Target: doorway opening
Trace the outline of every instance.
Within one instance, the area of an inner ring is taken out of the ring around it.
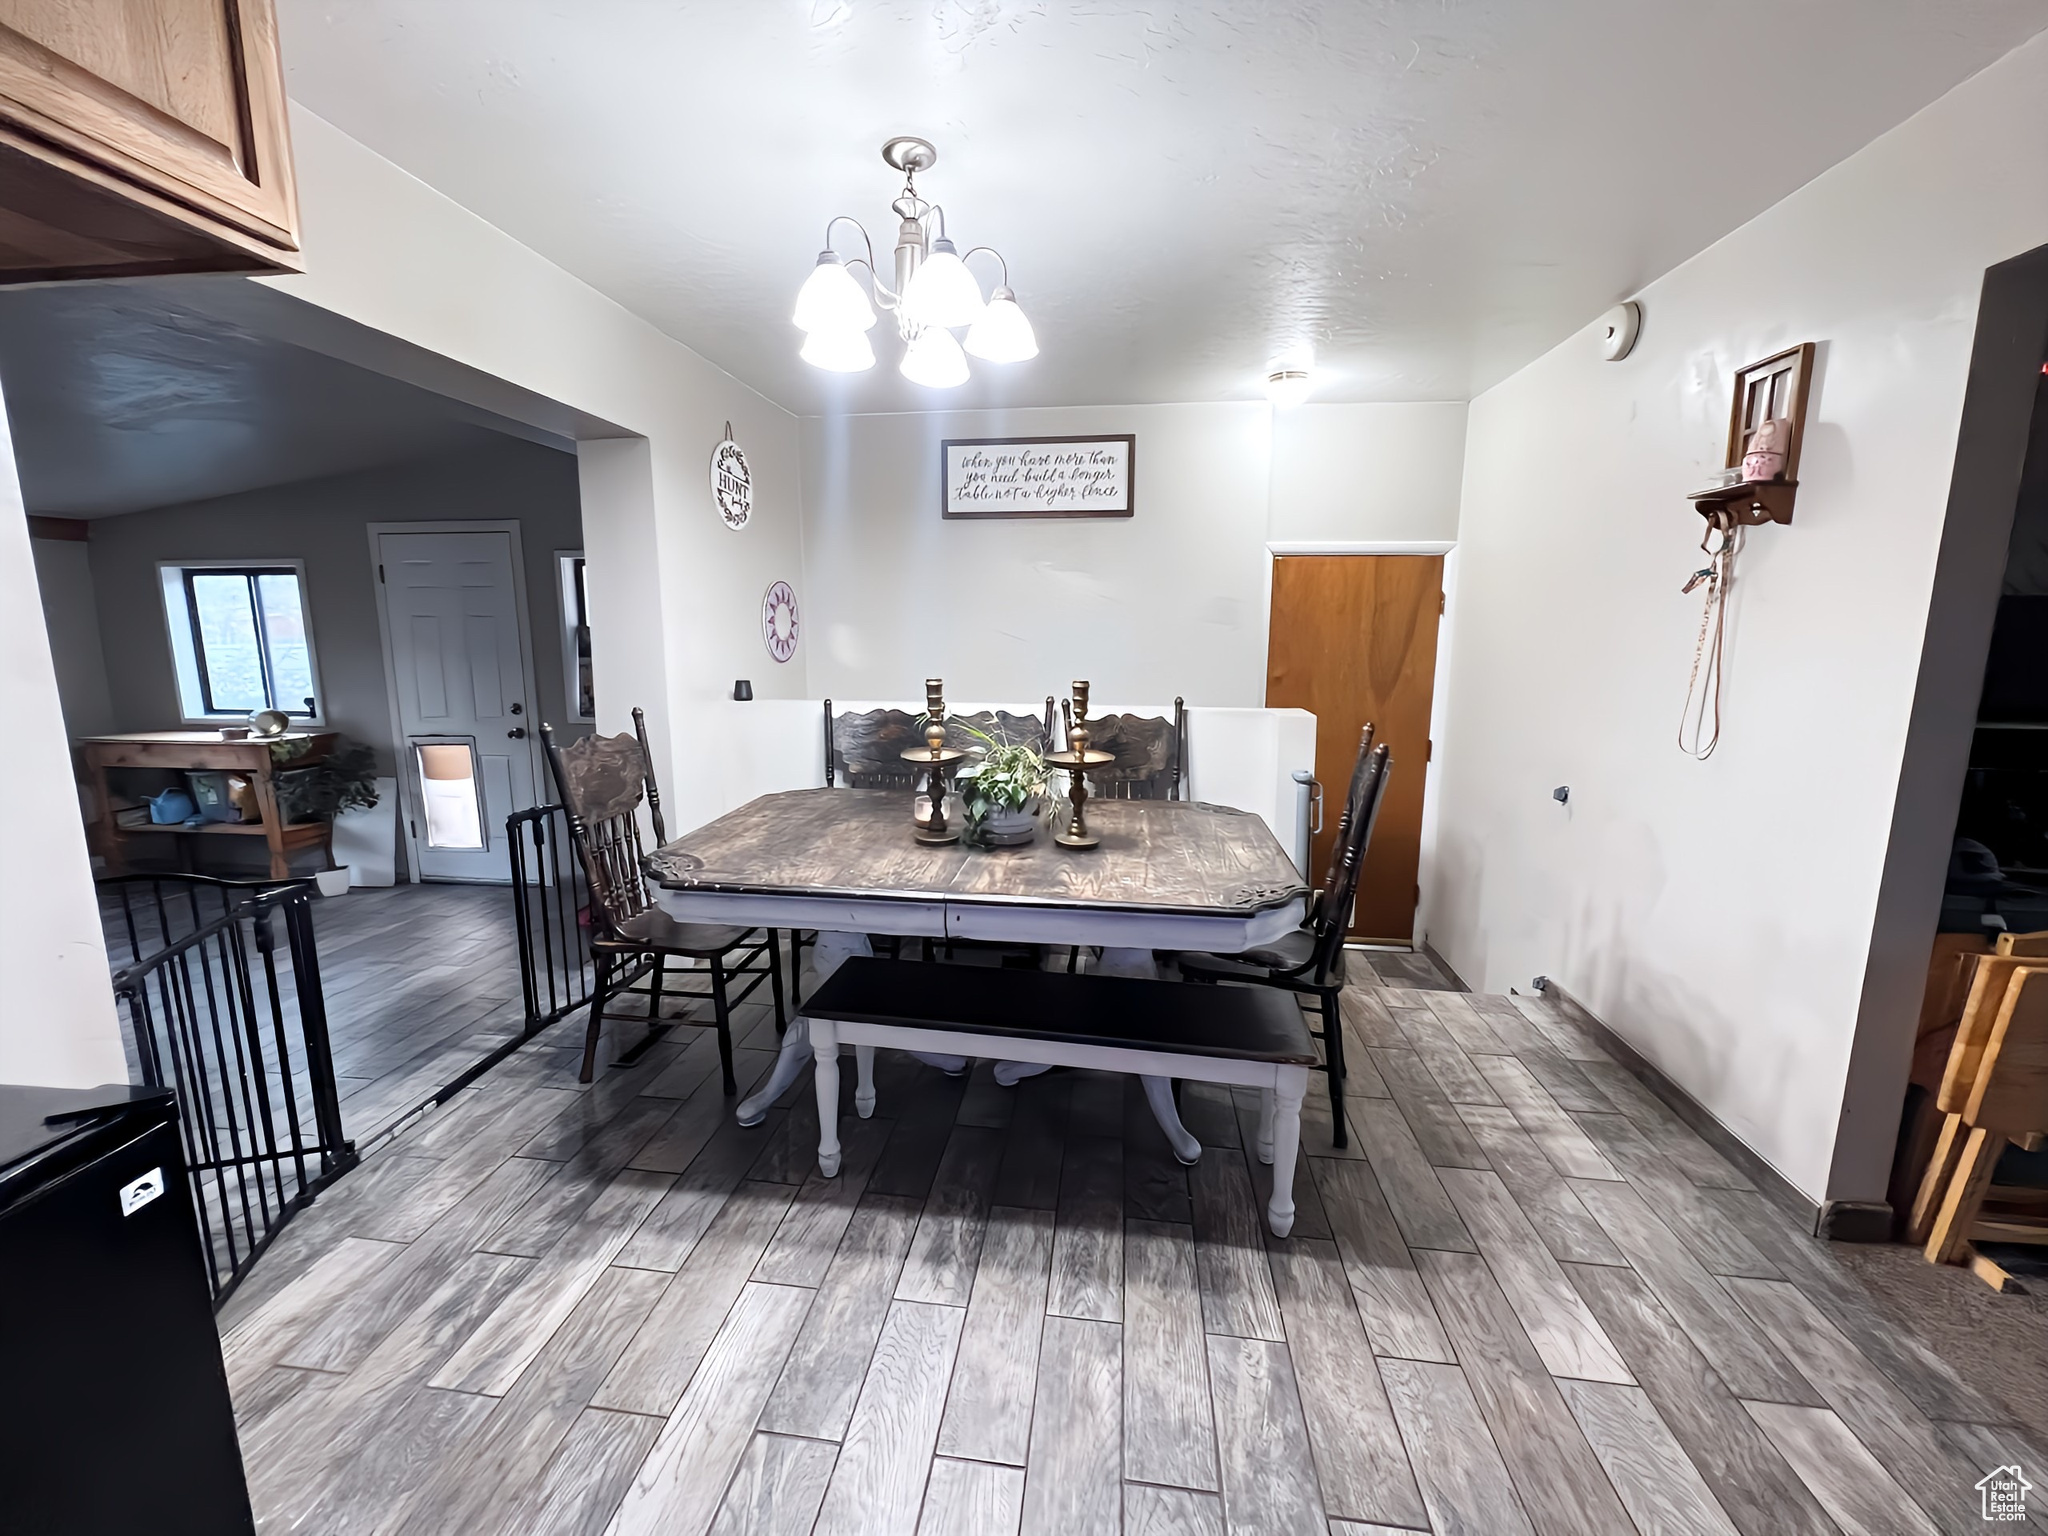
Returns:
[[[2048,652],[2048,246],[1986,272],[1955,466],[1885,876],[1836,1172],[1863,1150],[1848,1138],[1860,1093],[1876,1097],[1885,1005],[1918,997],[1911,1058],[1887,1192],[1892,1235],[1920,1248],[1935,1262],[1964,1263],[2000,1289],[2022,1274],[2048,1275],[2048,1161],[2038,1150],[2048,1131],[2048,887]],[[1930,955],[1924,914],[1909,929],[1908,903],[1931,916],[1930,886],[1941,891]]]
[[[1445,553],[1276,553],[1273,562],[1266,707],[1301,708],[1317,716],[1316,777],[1328,794],[1348,783],[1362,728],[1369,722],[1390,750],[1392,771],[1362,873],[1348,937],[1355,943],[1411,947],[1415,945],[1427,767],[1432,755],[1430,733],[1439,626],[1444,609]],[[1334,815],[1311,838],[1310,879],[1320,879],[1338,831]]]
[[[369,340],[269,289],[165,279],[148,285],[84,284],[0,293],[0,362],[46,622],[115,969],[133,975],[122,1009],[134,1073],[148,1081],[141,977],[164,975],[207,938],[191,914],[245,903],[253,915],[282,885],[306,914],[311,943],[293,946],[276,1005],[323,1038],[266,1065],[294,1104],[336,1100],[340,1137],[365,1148],[536,1027],[519,962],[528,914],[514,898],[508,820],[535,816],[540,783],[527,726],[546,716],[574,735],[592,686],[551,638],[583,623],[564,609],[556,557],[584,546],[575,416],[501,389],[494,397],[445,360],[372,354]],[[392,530],[383,563],[431,573],[444,589],[398,605],[408,693],[399,707],[379,564],[379,529]],[[559,954],[581,956],[573,906],[551,936]],[[526,421],[471,402],[502,399],[529,413]],[[299,998],[325,994],[316,1031]]]

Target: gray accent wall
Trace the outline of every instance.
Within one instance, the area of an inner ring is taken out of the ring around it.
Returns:
[[[177,729],[182,723],[157,571],[159,562],[193,559],[303,560],[324,717],[332,728],[375,749],[381,774],[396,773],[396,759],[368,525],[374,522],[518,520],[524,561],[537,698],[531,718],[560,724],[566,717],[555,550],[582,548],[577,461],[573,455],[508,436],[480,451],[94,520],[87,545],[114,730]]]
[[[53,658],[66,735],[71,738],[110,732],[115,729],[87,544],[81,540],[32,538],[36,575]]]

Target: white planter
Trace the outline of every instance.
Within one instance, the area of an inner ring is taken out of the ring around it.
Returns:
[[[989,847],[1020,846],[1033,840],[1037,830],[1040,803],[1035,799],[1024,807],[1000,809],[991,812],[980,825],[980,841]]]
[[[344,866],[337,869],[316,871],[313,876],[322,897],[338,897],[348,894],[351,882],[350,867]]]
[[[333,823],[333,855],[336,863],[349,867],[353,885],[389,886],[395,883],[398,796],[396,778],[377,778],[378,803],[375,807],[353,809],[338,816]]]

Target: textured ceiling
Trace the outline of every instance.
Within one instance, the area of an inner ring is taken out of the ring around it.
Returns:
[[[30,512],[77,517],[113,515],[461,451],[490,443],[510,424],[442,397],[311,351],[238,330],[177,303],[179,280],[154,279],[144,283],[68,285],[0,292],[0,369],[25,502]]]
[[[434,0],[281,0],[289,89],[307,106],[797,412],[1205,400],[1255,396],[1267,357],[1304,341],[1316,349],[1323,400],[1466,398],[1497,380],[2048,25],[2042,0],[1352,0],[1288,5],[1097,0]],[[832,213],[853,212],[886,244],[894,184],[877,147],[896,132],[932,138],[941,154],[923,189],[945,205],[958,242],[999,245],[1041,340],[1041,356],[935,395],[895,376],[899,344],[878,328],[879,367],[849,381],[801,365],[788,310]]]

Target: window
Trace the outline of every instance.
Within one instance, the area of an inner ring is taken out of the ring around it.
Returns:
[[[260,709],[275,709],[301,720],[318,720],[318,691],[311,637],[306,617],[303,567],[295,562],[235,563],[162,564],[160,574],[183,717],[193,721],[241,719]]]
[[[595,719],[594,694],[584,555],[575,551],[556,551],[561,602],[564,684],[572,720],[589,723]]]

